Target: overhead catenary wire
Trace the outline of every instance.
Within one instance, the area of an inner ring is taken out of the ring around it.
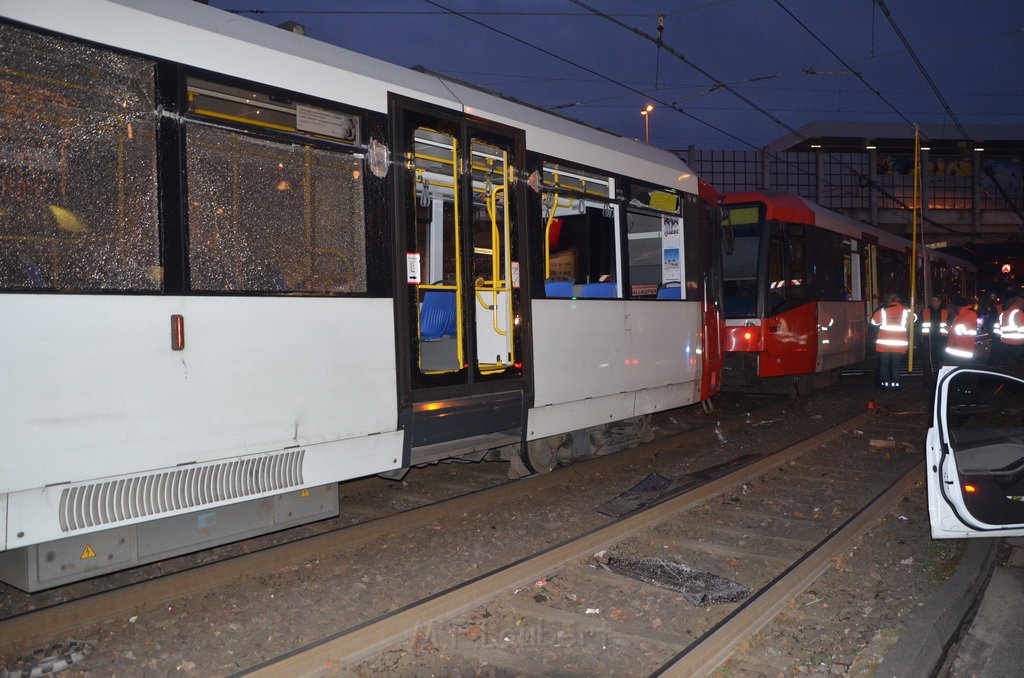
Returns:
[[[567,64],[571,65],[632,92],[646,96],[645,92],[637,88],[598,72],[588,67],[554,53],[549,50],[477,20],[455,10],[448,10],[453,14],[471,22],[538,51]],[[680,108],[673,102],[667,102],[654,97],[647,97],[663,106],[676,111],[757,151],[763,150],[751,142],[735,135]],[[434,0],[422,0],[433,6],[443,9],[449,9]],[[780,125],[799,136],[799,133],[775,117]],[[804,171],[800,167],[787,162],[788,165],[800,171]],[[893,196],[892,198],[897,204],[906,205]],[[829,182],[829,186],[843,190],[843,187],[836,187]],[[678,54],[673,50],[668,49],[674,55]],[[777,155],[772,153],[773,158],[779,159]],[[765,114],[772,116],[768,112],[761,109]],[[717,82],[721,82],[711,76],[707,75]],[[742,100],[747,100],[737,93]],[[937,225],[942,229],[946,226]],[[752,101],[750,105],[757,106]],[[864,177],[857,171],[858,176]],[[729,87],[722,82],[722,86]]]
[[[875,4],[880,8],[909,55],[912,59],[923,77],[939,101],[947,115],[953,122],[964,140],[970,141],[971,137],[950,106],[908,40],[902,32],[883,0],[875,0]],[[1015,205],[1013,210],[1020,214]]]
[[[776,116],[743,95],[729,85],[689,59],[657,37],[645,32],[638,28],[630,26],[611,15],[601,11],[579,0],[568,0],[572,3],[593,13],[594,15],[609,21],[615,24],[663,47],[666,51],[710,80],[716,85],[728,91],[755,110],[761,113],[783,128],[792,133],[798,132]]]
[[[614,17],[595,8],[579,0],[569,0],[574,4],[591,12],[596,16],[607,20],[626,30],[628,30],[645,39],[653,42],[664,48],[666,52],[682,61],[702,75],[712,81],[716,87],[726,90],[758,112],[764,115],[781,127],[803,139],[807,139],[795,129],[767,110],[743,95],[735,89],[689,59],[663,41],[660,36],[653,36],[637,28],[624,23]],[[762,151],[763,149],[748,141],[730,134],[730,137],[735,139],[755,150]],[[678,101],[669,103],[669,107],[693,118],[698,119],[677,106]],[[793,168],[803,172],[799,167],[787,162]],[[777,154],[770,154],[778,160]],[[849,167],[859,175],[855,168]],[[425,0],[433,4],[432,0]]]
[[[500,29],[477,20],[465,13],[448,8],[434,0],[422,0],[426,3],[460,17],[475,24],[500,35],[588,73],[606,81],[656,102],[660,105],[677,111],[685,116],[738,142],[756,149],[755,145],[717,126],[667,102],[654,97],[650,97],[647,92],[599,72],[589,67],[557,54],[545,48],[518,37]]]
[[[547,49],[482,22],[456,10],[448,10],[454,15],[536,50],[560,61],[578,68],[627,90],[644,96],[662,106],[676,111],[757,151],[762,151],[760,147],[749,141],[727,131],[682,109],[674,102],[664,101],[628,84],[554,53]],[[767,111],[744,97],[726,84],[715,78],[695,65],[691,65],[707,77],[720,84],[745,102],[761,111],[789,131],[800,136],[797,131]],[[635,32],[657,43],[657,38],[620,22],[609,15],[604,15],[576,0],[570,0],[578,5],[610,19],[619,25]],[[449,9],[434,0],[422,0],[430,5],[443,9]],[[666,45],[666,50],[674,56],[685,58],[675,50]],[[790,166],[803,172],[799,167],[787,162]],[[778,159],[777,155],[773,153],[772,156]],[[844,187],[836,187],[842,191]],[[829,187],[835,187],[830,182]]]
[[[900,29],[894,18],[883,0],[874,0],[881,10],[923,77],[930,87],[945,111],[965,140],[970,140],[971,138],[965,127],[961,123],[929,74],[918,56],[909,42]]]
[[[431,15],[446,14],[456,16],[546,55],[561,62],[581,70],[612,84],[657,103],[663,107],[672,109],[689,118],[729,138],[755,150],[760,150],[758,146],[714,124],[659,98],[650,96],[648,92],[640,89],[557,54],[543,47],[513,35],[508,32],[475,19],[470,15],[503,14],[499,12],[462,12],[445,6],[434,0],[424,0],[422,1],[436,8],[441,12],[418,12]],[[291,12],[306,14],[333,14],[348,13],[344,10],[304,10],[300,12]],[[283,13],[288,10],[263,10],[250,9],[234,11],[256,14],[275,13]],[[366,14],[385,13],[387,12],[359,10],[351,13]],[[713,6],[729,0],[717,0],[704,6]],[[571,16],[581,16],[575,11]],[[522,12],[507,13],[523,15]],[[400,12],[407,15],[412,12]],[[648,14],[638,15],[648,17]]]
[[[679,101],[665,101],[638,88],[613,78],[500,29],[477,20],[469,15],[523,15],[523,12],[478,11],[462,12],[445,6],[434,0],[423,0],[440,11],[424,11],[415,13],[435,15],[445,14],[456,16],[590,74],[601,80],[608,82],[679,113],[696,122],[753,150],[766,152],[771,157],[807,175],[812,173],[711,122],[703,119],[678,106]],[[750,107],[766,116],[782,128],[801,138],[806,138],[775,115],[745,97],[734,89],[698,67],[674,50],[668,49],[678,58],[682,58],[691,66],[713,81],[718,86],[729,91]],[[294,10],[234,10],[240,12],[263,14],[288,12],[310,14],[385,14],[390,12],[378,10],[303,10],[298,12]],[[843,163],[866,183],[904,209],[908,209],[907,205],[886,191],[855,168]],[[657,44],[658,39],[583,4],[575,3],[593,14],[614,20],[617,24]],[[731,0],[718,0],[695,7],[686,8],[686,12],[722,4]],[[827,187],[849,194],[849,189],[842,186],[837,186],[826,180]],[[950,232],[957,232],[929,219],[934,225]],[[619,14],[616,16],[649,16],[649,14]],[[578,12],[563,13],[580,17]],[[664,42],[660,40],[660,45],[667,47]],[[674,16],[680,11],[669,13]]]
[[[909,125],[912,130],[915,129],[915,124],[893,104],[876,88],[869,84],[860,72],[855,70],[846,60],[837,53],[809,27],[792,12],[779,0],[774,0],[776,4],[823,47],[827,51],[866,87],[895,113]],[[872,38],[872,51],[873,49],[873,36]]]
[[[665,48],[666,52],[675,57],[711,81],[717,87],[729,92],[752,108],[802,140],[807,140],[808,138],[763,107],[752,101],[718,78],[659,39],[637,28],[624,23],[614,17],[595,8],[580,0],[568,0],[574,4],[591,12],[596,16],[604,19],[649,41],[656,42]],[[864,176],[857,168],[839,159],[840,164],[850,170],[863,181],[896,204],[907,210],[911,209],[904,201],[900,200],[885,190],[869,177]],[[778,154],[764,150],[747,141],[742,142],[756,150],[766,152],[774,158],[801,172],[810,173],[795,165],[779,158]],[[929,223],[939,229],[952,233],[960,233],[957,230],[928,218]],[[843,189],[834,185],[826,180],[828,187]],[[677,106],[672,105],[672,109],[682,111]]]

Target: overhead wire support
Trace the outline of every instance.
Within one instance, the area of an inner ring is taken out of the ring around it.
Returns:
[[[657,38],[656,42],[657,44],[655,78],[654,88],[656,92],[659,88],[660,60],[661,50],[663,42],[663,34],[665,26],[665,14],[658,14]]]

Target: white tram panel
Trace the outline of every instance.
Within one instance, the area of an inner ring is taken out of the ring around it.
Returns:
[[[903,251],[910,244],[906,239],[889,232],[828,209],[810,200],[800,198],[804,205],[815,214],[815,225],[820,228],[838,233],[861,241],[865,235],[870,235],[877,239],[877,244],[882,247],[899,251]]]
[[[402,433],[396,430],[397,415],[393,309],[391,299],[173,297],[0,294],[0,312],[6,320],[0,332],[0,352],[6,357],[0,370],[0,429],[5,435],[5,468],[0,477],[0,493],[8,493],[7,549],[69,536],[68,528],[61,530],[57,512],[63,490],[88,484],[99,490],[102,480],[160,476],[162,483],[176,470],[298,452],[300,480],[271,492],[251,488],[232,497],[163,511],[142,509],[121,520],[77,527],[76,534],[163,517],[376,473],[401,466]],[[185,349],[171,351],[170,315],[184,316]]]
[[[50,416],[42,411],[8,409],[4,430],[18,430],[15,447],[33,460],[18,464],[6,485],[11,513],[28,514],[12,505],[43,484],[150,472],[169,463],[195,464],[266,453],[296,445],[329,445],[339,441],[364,441],[372,451],[360,462],[345,454],[330,456],[315,481],[322,483],[387,470],[399,465],[400,433],[396,433],[394,334],[392,300],[311,300],[294,308],[318,310],[301,319],[282,316],[298,300],[162,299],[103,296],[79,325],[60,322],[62,310],[50,318],[5,304],[4,313],[14,328],[30,317],[25,326],[3,335],[8,366],[38,358],[18,351],[78,350],[79,360],[53,363],[51,376],[67,394],[91,393],[98,381],[105,386],[89,405],[77,403],[49,439],[35,441],[36,426]],[[696,193],[696,176],[672,154],[599,132],[483,93],[430,77],[190,2],[168,3],[145,0],[89,2],[13,0],[0,10],[8,18],[89,40],[378,111],[385,111],[389,91],[526,128],[528,148],[619,172],[663,186]],[[538,403],[575,403],[586,423],[562,422],[559,431],[631,416],[672,401],[693,402],[687,391],[700,369],[688,361],[699,342],[699,305],[683,303],[649,304],[658,313],[653,325],[627,302],[582,303],[594,316],[571,331],[556,317],[566,302],[543,301],[535,309],[553,306],[550,319],[539,309],[534,336],[542,347],[548,339],[578,350],[600,332],[611,336],[590,352],[586,369],[566,369],[546,356],[537,360]],[[684,355],[679,374],[659,369],[655,349],[645,350],[624,383],[612,387],[598,366],[625,360],[634,332],[652,331],[662,321],[673,336]],[[170,352],[168,318],[175,312],[185,315],[186,351]],[[605,397],[626,402],[599,422],[581,404]],[[89,297],[45,297],[51,304],[86,308]],[[119,373],[91,373],[82,366],[103,364],[116,356]],[[143,417],[134,432],[112,432],[125,424],[123,410]],[[322,388],[315,396],[301,387],[312,368],[323,380],[312,380]],[[104,435],[90,442],[80,431],[99,422]],[[207,386],[238,381],[246,387],[227,393]],[[575,395],[557,383],[568,379],[587,386]],[[382,382],[366,381],[364,366],[371,364]],[[131,381],[147,371],[160,387]],[[56,395],[52,412],[67,406],[68,395]],[[113,332],[120,337],[114,346],[97,340]],[[315,336],[292,329],[308,324],[317,329]],[[469,104],[456,101],[446,87],[454,88]],[[358,400],[345,394],[354,384],[359,386]],[[328,426],[327,412],[346,426]],[[7,547],[33,543],[27,536]],[[665,397],[636,397],[643,390]],[[358,333],[351,333],[353,318],[358,318]],[[214,427],[227,431],[210,439]],[[155,319],[141,330],[142,317]],[[8,535],[20,532],[8,521]],[[36,374],[29,383],[47,383]],[[53,336],[69,345],[55,347]],[[203,425],[213,415],[217,425]],[[198,440],[200,451],[187,447]]]
[[[693,403],[698,399],[701,373],[701,306],[697,302],[555,299],[532,301],[536,406],[529,411],[526,439],[533,440],[570,430],[585,428]]]
[[[816,305],[818,328],[815,372],[819,373],[864,360],[866,355],[866,334],[867,322],[864,302],[818,301]]]
[[[17,21],[103,44],[224,74],[379,112],[387,112],[389,91],[453,109],[462,108],[437,79],[412,70],[191,1],[141,0],[5,0],[0,8],[0,15]]]

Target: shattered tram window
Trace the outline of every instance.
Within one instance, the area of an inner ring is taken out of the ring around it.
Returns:
[[[43,36],[0,23],[0,290],[89,291],[162,290],[157,211],[154,64],[142,59],[100,50],[58,37]]]
[[[365,234],[361,156],[292,143],[274,142],[195,122],[187,130],[188,219],[191,290],[208,292],[359,293],[366,291]]]

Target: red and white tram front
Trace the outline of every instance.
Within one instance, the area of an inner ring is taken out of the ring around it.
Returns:
[[[750,386],[766,378],[812,375],[865,359],[866,306],[861,297],[861,261],[856,240],[816,223],[816,212],[799,196],[756,193],[738,193],[723,196],[723,270],[725,329],[723,345],[726,352],[723,378],[728,385]]]

